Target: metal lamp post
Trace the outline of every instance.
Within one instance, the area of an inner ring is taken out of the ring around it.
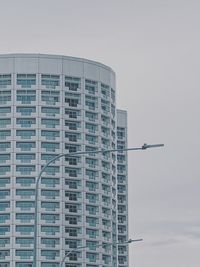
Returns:
[[[60,264],[60,267],[63,267],[63,263],[64,264],[66,259],[71,253],[76,252],[83,249],[87,248],[87,246],[81,246],[79,247],[78,247],[68,252],[63,258]],[[142,239],[130,239],[124,242],[122,242],[112,243],[115,245],[120,245],[129,244],[133,242],[136,242],[144,240]],[[92,246],[95,248],[99,247],[103,247],[103,244],[99,244],[99,245]]]
[[[143,146],[139,147],[131,148],[119,149],[101,150],[73,152],[71,153],[65,153],[59,154],[47,162],[46,165],[44,165],[39,174],[36,181],[35,196],[35,207],[34,226],[34,246],[33,251],[34,249],[33,258],[33,267],[37,267],[37,242],[38,242],[37,238],[38,216],[38,195],[39,183],[41,179],[41,177],[44,172],[49,165],[62,157],[67,156],[84,155],[93,153],[96,154],[102,154],[120,151],[124,151],[141,150],[145,150],[149,148],[153,148],[160,147],[164,146],[164,144],[156,144],[150,145],[144,144]]]

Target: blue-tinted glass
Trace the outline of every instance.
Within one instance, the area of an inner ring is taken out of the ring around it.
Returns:
[[[10,85],[11,85],[11,74],[3,74],[1,75],[0,76],[0,88],[5,88]]]
[[[31,88],[32,85],[36,85],[36,74],[17,74],[17,85],[21,85],[22,88]]]
[[[30,116],[31,114],[36,112],[36,107],[17,107],[17,112],[21,113],[21,115]]]
[[[23,151],[31,151],[31,149],[36,147],[36,146],[35,142],[16,142],[16,148],[22,149],[20,150]]]
[[[60,79],[59,75],[54,75],[42,74],[41,77],[41,84],[45,86],[47,87],[45,88],[48,88],[55,89],[57,85],[58,87],[60,84]]]

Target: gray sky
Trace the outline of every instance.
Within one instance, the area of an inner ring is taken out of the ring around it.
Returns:
[[[130,237],[137,238],[142,237],[145,241],[130,245],[130,266],[139,267],[199,267],[200,263],[199,251],[200,247],[200,173],[198,164],[200,157],[200,125],[199,121],[200,105],[199,75],[200,65],[200,0],[135,0],[131,1],[109,0],[17,0],[1,0],[0,33],[0,53],[29,52],[60,54],[81,57],[99,61],[112,67],[117,74],[118,108],[127,109],[129,116],[129,146],[138,146],[145,142],[150,143],[165,142],[165,148],[139,152],[130,152],[129,158]]]

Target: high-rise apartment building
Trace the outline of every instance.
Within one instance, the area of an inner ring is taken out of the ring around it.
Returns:
[[[66,259],[65,267],[128,267],[128,249],[126,245],[117,246],[116,242],[123,242],[128,239],[127,194],[127,152],[96,154],[93,150],[123,148],[127,146],[127,133],[126,112],[116,110],[115,74],[109,67],[93,61],[71,57],[33,54],[12,54],[0,56],[0,267],[31,267],[33,259],[33,241],[35,202],[35,181],[42,167],[57,154],[84,151],[92,152],[87,155],[65,156],[48,167],[42,176],[39,188],[38,258],[37,267],[58,267],[62,259],[66,253],[80,246],[87,246],[84,249],[72,252]]]

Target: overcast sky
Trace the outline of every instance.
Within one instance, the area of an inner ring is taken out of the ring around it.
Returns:
[[[118,108],[128,110],[129,122],[129,146],[137,146],[145,143],[165,143],[165,148],[139,152],[129,152],[129,199],[131,204],[129,208],[130,230],[129,236],[133,238],[144,238],[143,242],[130,244],[130,267],[200,267],[200,173],[199,169],[200,149],[200,51],[200,0],[188,0],[97,0],[1,0],[0,33],[0,53],[30,52],[35,53],[49,53],[82,57],[101,62],[113,68],[117,76],[117,98]]]

